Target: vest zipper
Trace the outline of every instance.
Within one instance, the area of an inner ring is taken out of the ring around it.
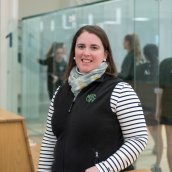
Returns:
[[[97,151],[95,151],[95,164],[99,163],[99,152]]]
[[[65,139],[64,137],[64,142],[62,146],[62,172],[64,172],[65,164],[65,157],[64,159],[65,151]]]
[[[71,104],[68,110],[69,114],[71,112],[76,99],[76,97],[73,98],[75,99],[73,99]]]

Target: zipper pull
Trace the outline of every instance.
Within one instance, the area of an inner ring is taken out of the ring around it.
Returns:
[[[95,164],[99,162],[99,154],[97,150],[95,153]]]
[[[73,99],[71,104],[68,110],[69,114],[70,113],[75,102],[76,98],[75,96],[74,99]]]

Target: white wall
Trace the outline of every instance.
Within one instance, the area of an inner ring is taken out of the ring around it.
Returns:
[[[81,4],[96,1],[94,0],[35,0],[0,0],[0,56],[0,107],[16,112],[17,110],[18,99],[18,95],[20,88],[20,77],[21,73],[20,69],[20,65],[17,61],[18,45],[18,20],[24,17],[26,17],[44,13],[75,5],[79,5]],[[9,47],[9,38],[5,37],[10,33],[12,33],[13,39],[13,47]]]
[[[15,50],[17,49],[17,42],[16,40],[17,36],[16,32],[17,28],[18,16],[18,0],[12,0],[14,1],[8,0],[0,0],[0,13],[1,11],[0,18],[0,38],[1,36],[0,43],[0,107],[3,108],[7,108],[12,106],[16,106],[16,96],[10,95],[11,93],[15,95],[16,85],[13,81],[14,79],[16,84],[17,80],[15,74],[16,74],[14,69],[13,66],[15,66],[17,61],[17,55]],[[9,48],[9,38],[5,37],[10,33],[12,33],[13,37],[13,47]],[[10,96],[15,98],[13,99],[12,97],[10,101],[9,101],[8,97]],[[9,89],[11,85],[12,86],[10,91]],[[12,66],[8,65],[12,63]]]
[[[39,14],[48,12],[53,11],[60,8],[60,1],[62,0],[58,1],[60,0],[35,0],[37,1],[33,0],[19,0],[19,18],[27,17],[30,16]]]
[[[35,0],[19,0],[19,18],[21,18],[31,16],[48,12],[57,10],[62,8],[71,7],[69,6],[79,5],[87,3],[95,2],[100,0]]]
[[[80,5],[83,4],[97,2],[102,0],[60,0],[60,6],[63,7],[67,7],[76,5]]]

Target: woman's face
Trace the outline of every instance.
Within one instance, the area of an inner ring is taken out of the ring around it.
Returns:
[[[124,49],[128,49],[126,50],[130,49],[129,41],[125,40],[124,39],[123,45]]]
[[[65,55],[65,49],[63,48],[58,48],[55,53],[55,60],[58,62],[62,61],[64,59]]]
[[[77,38],[75,49],[75,60],[78,70],[83,73],[88,73],[95,69],[99,67],[102,62],[107,59],[107,54],[104,49],[103,45],[99,37],[96,35],[92,33],[85,31]]]

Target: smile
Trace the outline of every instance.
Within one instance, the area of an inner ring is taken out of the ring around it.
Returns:
[[[91,59],[81,58],[81,61],[85,63],[91,63],[93,61]]]

